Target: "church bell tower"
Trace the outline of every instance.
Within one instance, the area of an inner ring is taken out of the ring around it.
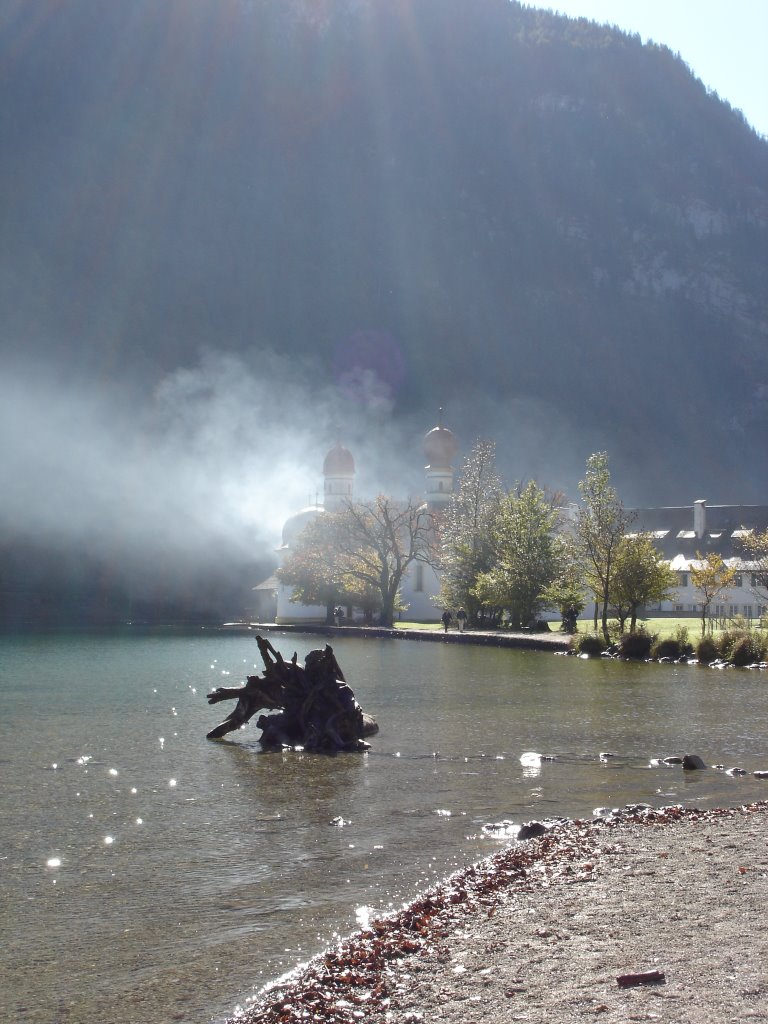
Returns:
[[[442,409],[440,409],[438,425],[429,431],[424,437],[424,451],[427,462],[425,469],[426,489],[426,499],[431,508],[436,511],[445,508],[453,492],[454,479],[453,462],[456,456],[457,444],[454,434],[442,424]]]

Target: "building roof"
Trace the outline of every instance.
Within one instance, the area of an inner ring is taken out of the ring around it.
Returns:
[[[285,521],[282,531],[282,540],[281,549],[290,548],[307,524],[325,512],[324,506],[314,505],[305,508],[291,516]]]
[[[254,591],[275,591],[281,585],[276,575],[273,574],[251,589]]]
[[[768,505],[708,505],[700,499],[694,505],[678,507],[640,508],[628,510],[635,516],[630,527],[632,533],[650,533],[664,557],[670,559],[680,556],[684,559],[695,560],[698,552],[704,556],[713,551],[725,559],[737,559],[743,564],[745,555],[741,541],[751,533],[768,530]]]

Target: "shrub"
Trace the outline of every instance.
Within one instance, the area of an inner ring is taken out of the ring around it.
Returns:
[[[645,630],[641,628],[635,632],[622,635],[618,640],[619,654],[621,658],[634,660],[648,658],[653,643],[655,638]]]
[[[749,647],[764,654],[768,645],[768,635],[765,631],[758,629],[754,630],[747,626],[737,625],[720,633],[716,638],[717,645],[721,656],[726,659],[732,660],[735,648],[745,642],[745,649]]]
[[[730,660],[734,647],[743,639],[749,636],[749,632],[737,627],[725,630],[718,634],[715,640],[719,656],[726,660]]]
[[[619,642],[622,635],[621,628],[618,619],[608,619],[607,626],[608,633],[611,643],[615,644]]]
[[[585,634],[578,634],[573,637],[571,643],[571,649],[580,654],[599,655],[606,649],[607,645],[602,635],[594,633],[587,633]]]
[[[689,656],[693,653],[694,648],[689,638],[689,630],[687,626],[678,626],[675,632],[675,638],[678,642],[680,646],[680,654],[683,655]]]
[[[686,649],[686,645],[681,644],[680,640],[675,638],[668,638],[655,643],[651,650],[652,657],[656,659],[667,658],[677,660],[684,655],[688,653]]]
[[[765,641],[761,634],[753,633],[747,633],[735,642],[730,653],[730,660],[734,665],[743,667],[760,661],[765,653]]]
[[[731,620],[732,628],[742,633],[751,631],[751,620],[748,620],[745,616],[737,614],[733,616]]]
[[[704,637],[698,643],[696,649],[696,656],[701,664],[708,664],[714,661],[718,658],[719,654],[717,646],[711,637]]]

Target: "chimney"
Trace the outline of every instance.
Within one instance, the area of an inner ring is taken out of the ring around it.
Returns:
[[[706,501],[703,499],[699,499],[694,502],[693,509],[693,514],[694,532],[697,539],[701,540],[704,536],[706,529]]]

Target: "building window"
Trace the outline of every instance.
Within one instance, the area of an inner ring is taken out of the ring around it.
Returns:
[[[681,572],[677,575],[679,575],[680,587],[688,587],[688,572]]]
[[[745,618],[749,620],[753,619],[753,606],[750,604],[746,604],[743,609],[743,613]]]
[[[733,586],[739,588],[743,587],[743,578],[741,573],[737,573],[734,578]]]
[[[414,591],[417,593],[424,593],[424,566],[420,563],[416,563],[415,570],[415,576]]]

